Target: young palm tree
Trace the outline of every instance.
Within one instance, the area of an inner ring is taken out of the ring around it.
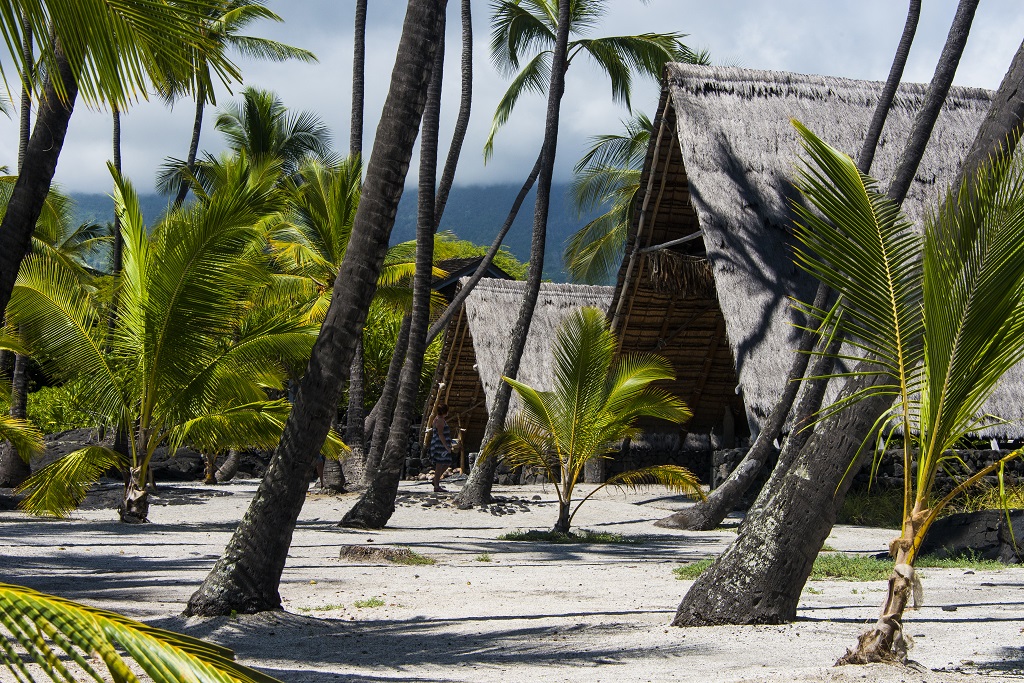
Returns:
[[[641,431],[634,425],[638,418],[655,418],[683,423],[693,415],[681,400],[650,384],[657,381],[674,379],[674,374],[667,360],[652,354],[635,354],[615,360],[616,341],[602,312],[594,308],[583,308],[569,316],[559,329],[553,352],[554,391],[539,391],[515,380],[504,378],[515,390],[523,407],[510,418],[505,428],[488,446],[483,457],[502,457],[510,466],[533,468],[543,471],[550,482],[555,482],[559,503],[559,513],[553,531],[567,534],[574,516],[582,504],[604,486],[636,486],[658,483],[698,498],[704,497],[698,478],[685,468],[669,465],[654,466],[613,476],[573,506],[573,494],[588,461],[618,452],[622,439],[636,437]]]
[[[17,651],[21,648],[48,679],[57,683],[88,678],[96,680],[137,681],[137,675],[127,660],[132,661],[157,683],[177,683],[181,681],[231,681],[235,683],[276,683],[277,679],[234,662],[234,654],[230,649],[185,635],[151,626],[111,612],[11,584],[0,584],[0,647],[5,653],[3,663],[15,680],[31,682],[38,680]]]
[[[544,93],[548,86],[558,21],[558,0],[492,0],[493,22],[491,44],[492,60],[501,73],[512,78],[510,86],[499,102],[484,149],[485,159],[491,158],[496,133],[507,121],[520,97],[527,92]],[[707,53],[694,51],[681,42],[685,35],[678,33],[645,33],[636,35],[595,38],[579,38],[569,41],[565,68],[569,67],[578,55],[586,53],[611,80],[613,101],[624,103],[629,110],[634,73],[659,80],[665,63],[671,61],[699,64],[710,64]],[[606,0],[573,0],[570,9],[570,35],[584,35],[600,20],[606,9]],[[528,58],[527,52],[535,49],[537,53]]]
[[[889,545],[896,562],[880,620],[841,661],[859,663],[905,658],[901,618],[911,595],[919,589],[913,566],[927,532],[944,507],[960,493],[1023,452],[1019,448],[992,465],[974,473],[936,503],[933,496],[936,475],[953,462],[963,463],[951,450],[962,445],[969,434],[1001,421],[983,413],[983,407],[1006,371],[1024,359],[1024,166],[1006,158],[985,167],[927,220],[922,235],[878,189],[876,181],[858,171],[853,162],[797,123],[809,161],[800,172],[797,187],[819,214],[798,206],[798,263],[840,294],[839,305],[830,311],[804,306],[808,314],[822,323],[822,335],[842,334],[865,360],[852,373],[880,378],[870,387],[829,407],[821,418],[878,395],[894,401],[875,426],[887,444],[896,432],[903,436],[904,497],[902,534]]]
[[[563,256],[563,260],[574,282],[605,283],[622,260],[634,197],[640,188],[640,174],[654,125],[645,114],[639,113],[623,123],[624,133],[591,137],[592,146],[574,168],[575,177],[570,188],[571,197],[579,215],[606,206],[606,211],[582,227],[569,238]]]
[[[316,328],[290,315],[269,315],[251,309],[252,296],[268,280],[262,263],[265,238],[263,220],[280,206],[277,173],[254,173],[204,199],[189,209],[172,213],[149,235],[133,188],[116,175],[115,204],[121,217],[126,256],[116,301],[116,321],[109,331],[95,296],[81,287],[74,274],[51,260],[33,256],[23,266],[8,313],[39,362],[55,378],[78,383],[82,399],[109,426],[133,435],[128,458],[101,446],[78,450],[34,474],[21,488],[30,493],[23,506],[31,512],[65,514],[80,502],[88,486],[112,466],[126,471],[125,495],[119,510],[124,521],[146,522],[149,498],[144,486],[151,458],[159,445],[191,443],[204,452],[256,446],[270,448],[277,442],[289,409],[284,401],[268,401],[263,388],[280,388],[285,373],[275,360],[295,362],[309,355]]]

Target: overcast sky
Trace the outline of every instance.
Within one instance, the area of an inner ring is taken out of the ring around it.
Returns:
[[[900,0],[700,0],[609,0],[606,19],[591,35],[616,35],[672,30],[687,34],[690,47],[709,49],[714,64],[884,80],[904,23],[907,3]],[[253,25],[248,32],[312,50],[319,57],[319,64],[251,62],[239,59],[246,84],[275,90],[289,108],[315,111],[334,132],[336,150],[348,150],[351,84],[353,0],[270,0],[269,6],[285,20],[281,25],[267,22]],[[474,1],[475,77],[472,121],[455,183],[485,185],[523,181],[540,148],[545,102],[539,95],[522,98],[508,125],[498,134],[494,160],[484,166],[481,151],[496,104],[508,83],[492,68],[489,57],[490,3]],[[165,155],[186,156],[195,104],[183,100],[170,110],[157,98],[139,103],[122,116],[124,169],[142,192],[152,191],[156,169]],[[607,79],[589,64],[583,61],[572,63],[563,100],[556,179],[565,181],[591,135],[618,131],[628,111],[612,102]],[[956,78],[956,84],[996,88],[1024,34],[1024,9],[1020,0],[983,0]],[[108,192],[111,183],[104,164],[110,157],[110,114],[78,107],[74,114],[55,178],[66,191]],[[369,149],[389,82],[406,3],[395,0],[370,0],[367,25],[366,90],[364,149]],[[926,1],[904,80],[928,82],[956,7],[955,0]],[[459,2],[450,0],[442,137],[450,136],[459,100]],[[16,165],[17,120],[0,118],[0,164]],[[634,90],[633,109],[653,113],[659,88],[653,82],[639,81]],[[200,148],[216,152],[222,147],[219,135],[212,129],[213,107],[208,109]],[[216,97],[221,105],[233,95],[221,87]]]

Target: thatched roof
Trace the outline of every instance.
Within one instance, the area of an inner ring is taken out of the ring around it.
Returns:
[[[670,64],[641,181],[641,210],[636,211],[611,310],[625,350],[656,347],[673,362],[680,380],[670,388],[681,396],[713,404],[706,407],[694,403],[693,432],[713,423],[725,408],[738,409],[728,398],[741,393],[751,425],[760,426],[782,390],[797,338],[790,298],[812,299],[816,283],[792,263],[791,203],[797,196],[790,182],[801,149],[790,119],[798,119],[831,145],[854,156],[859,150],[882,83],[788,73]],[[910,219],[918,221],[953,179],[989,106],[990,91],[957,87],[950,92],[903,208]],[[901,87],[881,137],[871,173],[885,184],[892,174],[928,86],[909,83]],[[1003,389],[989,407],[999,415],[1024,416],[1021,400]],[[648,253],[641,250],[691,235],[694,240]]]
[[[441,400],[450,406],[449,420],[467,431],[464,435],[466,446],[472,451],[479,444],[490,408],[496,393],[508,351],[511,333],[516,321],[526,282],[482,278],[467,298],[461,311],[448,326],[432,391],[425,406],[428,412]],[[519,380],[542,391],[552,389],[552,353],[557,331],[564,319],[572,312],[588,305],[606,311],[612,298],[613,288],[582,285],[543,283],[530,328],[518,375]]]

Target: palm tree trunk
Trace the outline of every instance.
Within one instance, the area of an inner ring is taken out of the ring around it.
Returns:
[[[255,496],[219,561],[184,609],[187,615],[226,615],[232,612],[252,613],[281,607],[279,586],[294,528],[304,501],[313,459],[325,440],[349,370],[355,340],[360,334],[384,259],[422,115],[432,63],[441,0],[410,0],[390,84],[369,164],[346,256],[335,284],[332,301],[278,447]]]
[[[533,187],[540,171],[541,157],[539,156],[529,176],[521,188],[513,204],[505,221],[485,255],[483,259],[467,282],[463,284],[459,291],[445,309],[441,315],[431,326],[427,335],[428,344],[445,329],[452,317],[456,314],[476,285],[483,277],[499,250],[504,238],[513,224],[524,201],[529,192]]]
[[[412,321],[412,314],[406,314],[403,318],[389,367],[385,385],[374,409],[377,417],[373,417],[370,447],[365,457],[361,480],[364,486],[369,486],[376,475],[387,442],[389,430],[397,402],[403,366],[408,352]]]
[[[240,459],[240,452],[236,449],[230,449],[224,463],[217,469],[214,477],[216,483],[225,483],[233,479],[239,469]]]
[[[696,580],[678,608],[673,624],[679,626],[725,624],[781,623],[795,618],[799,597],[820,548],[830,532],[856,471],[871,454],[863,451],[855,461],[862,440],[892,401],[884,397],[871,397],[823,422],[788,463],[786,451],[758,499],[735,542]],[[961,0],[924,104],[916,120],[888,194],[898,204],[902,202],[921,157],[964,49],[978,0]],[[870,381],[860,380],[846,382],[838,400],[868,386]],[[798,470],[801,476],[787,476]]]
[[[364,100],[365,39],[367,8],[367,0],[357,0],[355,14],[353,64],[352,89],[352,102],[349,156],[362,155],[362,147]]]
[[[434,230],[438,229],[454,179],[462,147],[467,132],[471,113],[473,72],[472,65],[473,34],[472,29],[471,0],[461,0],[462,43],[461,58],[461,84],[460,105],[452,140],[435,196]]]
[[[568,534],[570,530],[570,507],[568,502],[563,502],[559,501],[559,510],[557,519],[552,531],[556,533]]]
[[[11,443],[4,442],[0,444],[0,486],[17,487],[31,475],[31,465],[21,457]],[[25,419],[27,406],[27,357],[16,353],[12,375],[12,388],[10,416]],[[31,91],[30,84],[33,74],[29,73],[22,86],[21,103],[19,114],[19,144],[18,169],[20,174],[27,152],[30,137],[31,123]],[[25,64],[33,64],[33,55],[31,30],[26,21],[23,27],[25,35],[22,47]]]
[[[0,487],[16,487],[23,483],[31,474],[30,464],[22,458],[10,442],[0,443]],[[12,381],[12,391],[10,413],[12,417],[24,419],[26,415],[26,406],[27,370],[28,358],[18,353],[15,357],[15,364]]]
[[[217,469],[216,464],[217,456],[217,452],[203,453],[204,469],[204,479],[203,483],[206,485],[212,485],[217,483],[216,474]]]
[[[547,222],[558,130],[561,98],[563,93],[570,18],[570,0],[559,0],[559,11],[555,45],[552,57],[552,65],[538,183],[529,269],[524,297],[516,324],[512,332],[510,347],[502,375],[511,378],[516,378],[539,291],[542,275]],[[490,504],[490,494],[498,458],[492,457],[485,459],[475,467],[465,485],[456,498],[456,502],[461,508]],[[504,425],[511,396],[511,385],[503,381],[499,385],[485,429],[481,452]]]
[[[350,369],[348,404],[346,414],[347,418],[345,432],[345,441],[351,450],[351,454],[346,458],[360,468],[365,466],[364,417],[363,346],[362,339],[358,339],[356,344]],[[334,465],[338,467],[338,474],[349,480],[348,474],[341,474],[341,464],[332,460],[331,477],[335,478]],[[325,463],[325,483],[327,481],[328,463]],[[361,480],[353,477],[353,481]]]
[[[657,522],[657,526],[690,530],[709,530],[718,526],[729,512],[735,508],[756,479],[779,439],[802,385],[799,379],[805,376],[810,352],[818,336],[812,332],[805,330],[798,341],[798,349],[789,372],[783,393],[771,412],[768,422],[756,438],[755,443],[723,484],[714,490],[707,499]],[[904,29],[885,85],[874,110],[858,159],[858,169],[864,173],[869,173],[880,136],[895,97],[916,32],[920,13],[921,0],[911,0]],[[801,429],[821,407],[827,382],[819,381],[805,387],[793,421],[793,428],[775,467],[784,473],[786,465],[803,446],[811,433]],[[816,357],[811,376],[822,376],[831,372],[832,357]],[[831,294],[827,285],[819,284],[814,303],[817,308],[825,308]]]
[[[196,111],[190,145],[186,163],[190,173],[194,170],[198,151],[206,99],[204,86],[198,85],[196,95]],[[183,180],[180,185],[176,196],[173,203],[174,208],[180,207],[186,198],[190,188],[190,184],[187,180]]]
[[[438,41],[422,124],[420,151],[416,261],[409,343],[405,361],[402,368],[399,395],[386,446],[380,464],[363,496],[343,517],[340,526],[378,529],[384,527],[393,513],[403,463],[409,452],[408,437],[412,424],[426,344],[426,330],[429,322],[435,224],[435,189],[440,110],[443,74],[445,17],[443,11],[439,18]]]
[[[111,272],[116,276],[121,272],[123,257],[123,240],[120,228],[120,219],[115,211],[113,222],[113,242]],[[120,111],[114,105],[112,115],[112,136],[113,166],[119,175],[122,167],[121,146],[121,130]],[[112,312],[111,319],[115,316],[117,312]]]
[[[50,188],[77,95],[77,86],[70,66],[58,48],[55,60],[55,72],[50,74],[38,109],[36,122],[24,156],[23,163],[0,227],[0,311],[6,310],[21,261],[29,251],[32,233]],[[53,82],[53,78],[59,78],[66,94],[63,100],[59,97]]]

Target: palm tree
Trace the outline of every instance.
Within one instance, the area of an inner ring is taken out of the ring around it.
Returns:
[[[396,348],[396,355],[404,353],[394,417],[389,426],[390,433],[379,464],[372,476],[368,487],[358,502],[344,515],[341,525],[365,528],[382,528],[393,513],[402,469],[408,450],[408,435],[411,429],[425,352],[428,342],[426,338],[430,312],[433,253],[435,238],[435,191],[437,179],[437,155],[443,74],[445,15],[442,11],[438,18],[438,38],[421,126],[416,241],[416,265],[413,286],[413,303],[409,321],[409,341],[406,349]]]
[[[604,207],[606,211],[586,224],[569,238],[563,256],[563,260],[574,282],[605,283],[622,260],[634,199],[640,188],[640,175],[654,125],[645,114],[639,113],[623,123],[624,133],[603,135],[591,138],[592,145],[574,168],[575,177],[570,188],[570,195],[579,215]]]
[[[144,487],[151,458],[159,445],[191,443],[204,453],[249,446],[271,447],[278,439],[289,409],[285,401],[268,401],[263,387],[280,388],[285,373],[281,363],[303,358],[311,349],[315,328],[290,315],[267,313],[250,306],[254,295],[267,278],[261,277],[265,229],[261,221],[280,206],[275,173],[245,175],[234,186],[226,187],[185,211],[173,212],[149,235],[133,188],[116,174],[115,204],[121,216],[126,258],[116,301],[116,323],[108,332],[95,296],[80,286],[73,273],[48,259],[32,256],[24,263],[8,312],[35,356],[52,377],[77,383],[84,401],[111,427],[132,435],[128,457],[99,445],[76,451],[35,473],[21,488],[29,493],[22,507],[34,513],[66,514],[80,502],[88,486],[112,466],[126,471],[125,493],[120,508],[122,521],[146,522],[149,497]]]
[[[337,161],[330,147],[330,133],[319,117],[311,112],[290,112],[278,96],[271,91],[247,86],[242,91],[241,103],[231,102],[219,112],[215,120],[215,127],[226,139],[229,149],[254,162],[273,160],[281,165],[282,181],[293,177],[304,161],[311,158],[320,160],[330,165]],[[162,165],[157,182],[160,191],[169,191],[183,182],[202,185],[207,184],[209,174],[215,171],[218,162],[216,157],[206,154],[204,159],[189,165],[186,161],[170,158]]]
[[[210,51],[212,43],[195,21],[195,13],[205,7],[220,4],[219,0],[198,0],[183,7],[168,0],[127,0],[115,3],[93,0],[71,3],[41,0],[19,3],[16,10],[6,6],[0,17],[0,30],[23,83],[28,81],[33,67],[20,51],[29,34],[37,45],[46,78],[37,110],[37,118],[10,206],[0,226],[0,310],[6,309],[21,261],[28,251],[32,230],[50,186],[76,99],[80,93],[88,105],[106,104],[123,110],[131,100],[144,95],[151,86],[163,87],[177,74],[191,70],[190,52]],[[221,78],[237,78],[238,72],[224,55],[213,55],[210,72]]]
[[[628,107],[633,73],[645,74],[658,79],[665,62],[672,60],[706,62],[706,55],[696,55],[682,44],[680,34],[649,34],[569,41],[570,34],[584,31],[595,23],[603,11],[605,3],[600,0],[561,0],[556,4],[551,0],[498,0],[495,4],[495,24],[492,34],[492,55],[496,64],[510,73],[519,68],[523,49],[552,45],[534,56],[515,77],[498,107],[485,149],[485,159],[493,150],[493,138],[497,130],[507,119],[518,98],[527,90],[543,91],[546,76],[550,76],[544,140],[536,171],[538,185],[527,286],[503,371],[504,376],[515,377],[539,291],[543,265],[551,180],[548,164],[553,166],[557,143],[557,129],[566,71],[573,57],[582,52],[589,54],[610,77],[614,99],[622,100]],[[463,507],[486,504],[489,500],[494,471],[494,461],[485,461],[475,469],[455,500]],[[484,444],[503,427],[511,394],[511,386],[502,385],[491,408],[484,436]]]
[[[777,466],[749,512],[740,535],[693,584],[678,608],[673,624],[678,626],[732,623],[777,623],[794,619],[801,594],[816,555],[830,532],[852,479],[850,468],[863,438],[891,404],[878,395],[859,403],[855,409],[834,414],[812,429],[802,429],[791,435],[783,450],[784,467]],[[902,204],[907,186],[894,179],[913,177],[962,55],[978,4],[976,0],[961,0],[922,107],[917,115],[887,194],[894,203]],[[820,406],[826,382],[804,381],[803,396],[797,408],[797,417],[817,411],[804,412],[805,404]],[[871,384],[871,378],[857,377],[843,383],[843,396],[861,392]],[[813,377],[830,371],[818,372],[820,358],[828,358],[827,354],[811,359],[806,376]],[[852,469],[859,469],[864,461],[857,460]]]
[[[137,681],[135,669],[128,664],[128,657],[156,683],[175,683],[186,680],[233,681],[240,683],[274,683],[277,679],[234,662],[234,653],[227,648],[130,619],[119,614],[42,593],[18,585],[0,584],[0,623],[5,629],[0,645],[8,655],[2,659],[16,681],[37,681],[32,671],[16,653],[19,646],[42,671],[54,683],[74,680],[76,674],[98,680]]]
[[[281,17],[266,7],[266,0],[231,0],[205,8],[200,21],[202,29],[211,40],[217,56],[232,49],[250,58],[277,61],[296,59],[303,62],[316,62],[316,57],[312,52],[269,39],[239,34],[250,24],[262,19],[278,22],[283,21]],[[197,61],[194,71],[185,72],[183,80],[169,82],[169,89],[162,91],[164,98],[170,102],[181,96],[194,93],[196,102],[196,108],[192,134],[185,167],[192,171],[196,162],[203,119],[206,103],[212,101],[212,92],[205,84],[212,81],[210,72],[212,53],[198,52],[193,54]],[[189,183],[184,180],[179,184],[173,205],[181,206],[190,188]]]
[[[489,443],[483,457],[499,457],[514,467],[534,468],[543,472],[556,487],[560,510],[553,531],[568,534],[574,515],[586,501],[604,486],[637,486],[661,482],[676,491],[703,498],[699,479],[683,467],[662,465],[626,472],[610,478],[573,506],[574,490],[588,462],[618,452],[623,439],[637,436],[641,431],[634,425],[638,418],[654,418],[681,423],[693,416],[681,400],[651,385],[654,381],[674,379],[674,374],[667,360],[652,354],[629,355],[615,361],[616,341],[602,312],[594,308],[583,308],[566,318],[559,330],[553,352],[553,391],[540,391],[509,378],[503,378],[516,390],[522,407],[496,438]]]
[[[498,104],[484,149],[485,160],[493,154],[494,139],[498,131],[507,121],[520,97],[527,92],[544,92],[550,75],[559,17],[557,0],[494,0],[491,5],[494,14],[491,43],[492,60],[502,74],[513,78],[508,89]],[[633,76],[637,73],[659,81],[665,63],[671,61],[699,64],[710,64],[707,52],[695,52],[682,43],[683,33],[645,33],[636,35],[576,39],[569,42],[565,66],[566,70],[580,53],[589,56],[610,79],[613,100],[630,108]],[[569,27],[570,35],[583,35],[599,21],[606,9],[606,0],[573,0],[570,8]],[[539,50],[527,60],[526,52],[533,49]]]
[[[304,474],[310,471],[313,455],[326,437],[349,371],[354,343],[360,333],[382,267],[423,110],[437,36],[437,19],[444,6],[443,0],[409,0],[393,74],[380,121],[348,247],[348,254],[335,281],[331,304],[306,369],[280,443],[248,511],[210,574],[189,600],[185,613],[197,615],[229,615],[232,611],[248,613],[281,608],[279,587],[294,527],[303,504],[307,486]]]
[[[1007,371],[1024,358],[1024,166],[1005,157],[982,170],[942,204],[921,235],[870,177],[859,173],[852,161],[797,123],[809,159],[799,174],[798,189],[820,214],[798,207],[797,236],[801,243],[796,256],[801,266],[838,292],[840,304],[831,311],[805,306],[808,315],[820,322],[823,337],[841,333],[866,358],[852,373],[880,378],[868,389],[828,407],[821,418],[878,395],[893,403],[866,440],[880,433],[885,443],[902,433],[904,490],[902,534],[889,546],[896,562],[882,616],[843,661],[854,664],[905,657],[901,617],[917,581],[913,566],[929,527],[959,493],[1024,453],[1020,448],[988,467],[974,472],[938,502],[933,502],[936,474],[961,459],[950,450],[962,445],[969,435],[1000,421],[983,413],[983,406]]]

